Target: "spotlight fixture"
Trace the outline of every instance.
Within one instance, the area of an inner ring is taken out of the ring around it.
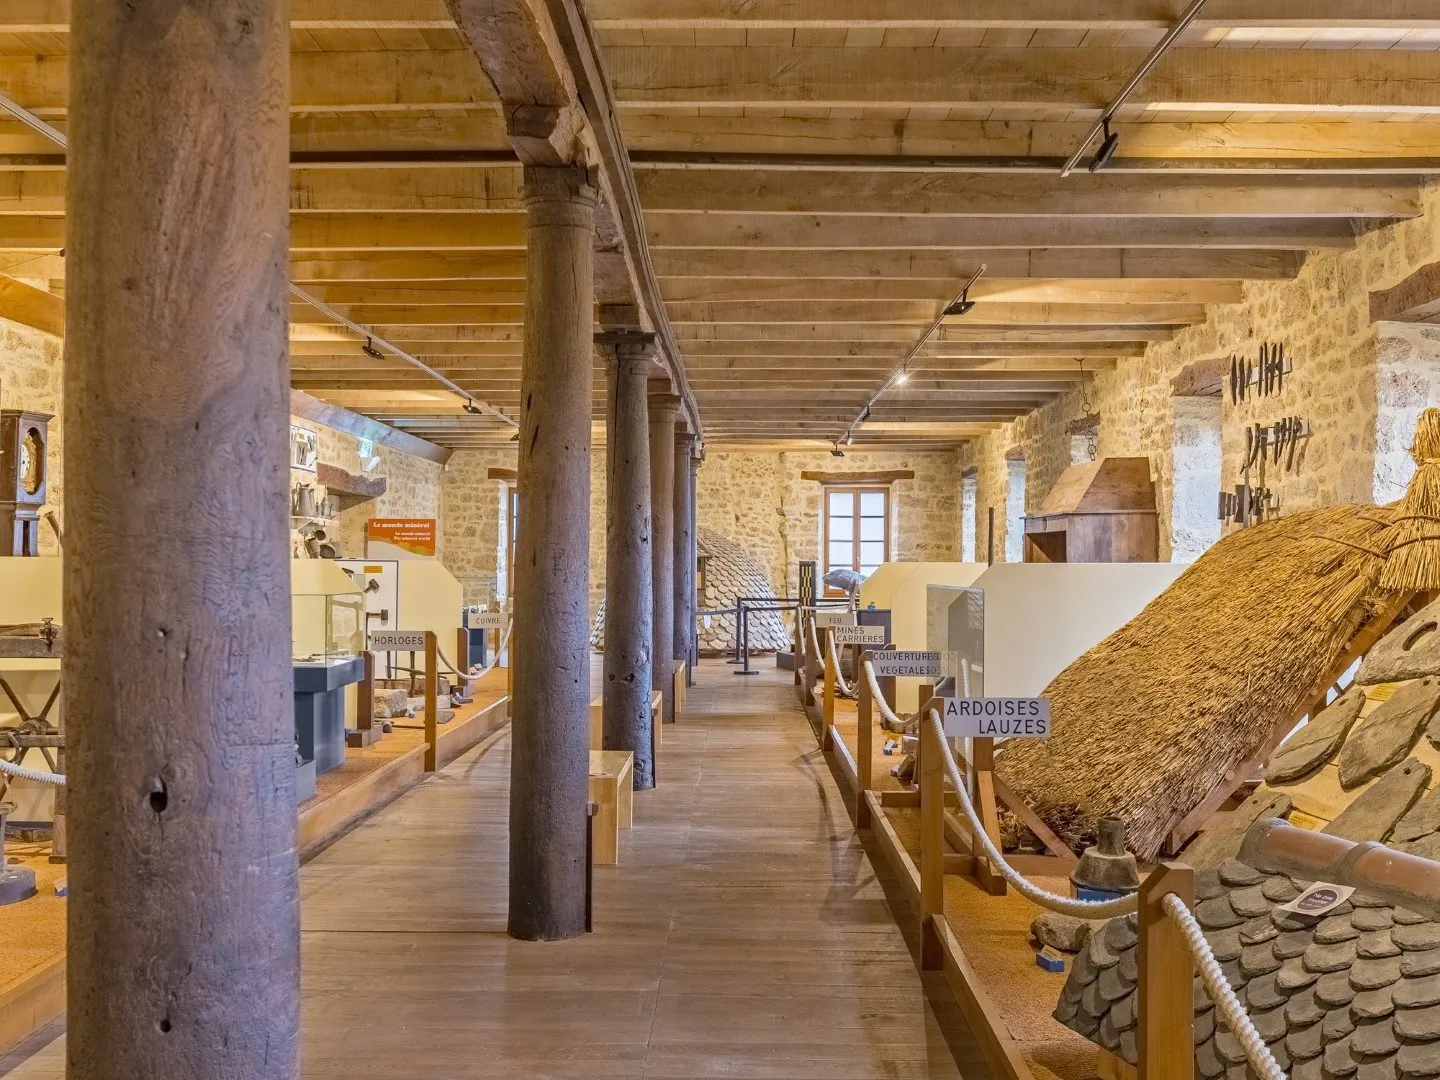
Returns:
[[[518,429],[511,434],[513,435],[509,438],[511,442],[520,442],[520,433]]]
[[[364,353],[374,359],[384,359],[384,354],[373,345],[373,338],[367,337],[366,342],[362,349]]]
[[[963,316],[973,309],[975,302],[968,300],[968,288],[964,294],[959,298],[951,302],[944,310],[944,315],[948,317],[959,316]]]
[[[462,409],[467,413],[473,415],[479,415],[483,412],[471,399],[466,398],[462,400]]]
[[[1111,131],[1109,117],[1102,119],[1104,138],[1089,167],[1090,173],[1096,173],[1104,169],[1109,163],[1118,148],[1119,134]]]
[[[894,380],[896,385],[903,385],[907,383],[909,379],[909,371],[903,368],[898,371]]]
[[[830,452],[831,457],[842,458],[846,457],[844,451],[840,449],[840,443],[837,441]]]

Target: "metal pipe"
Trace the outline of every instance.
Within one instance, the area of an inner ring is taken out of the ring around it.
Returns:
[[[1061,169],[1061,178],[1067,177],[1076,167],[1091,143],[1162,57],[1173,45],[1198,15],[1207,0],[1195,0],[1176,24],[1172,26],[1106,109],[1076,150]]]
[[[874,392],[841,437],[835,441],[837,449],[841,444],[849,444],[855,430],[868,414],[875,402],[904,374],[908,374],[907,368],[910,363],[940,327],[949,309],[967,296],[969,288],[988,270],[988,265],[982,263],[956,295],[945,306],[940,313],[907,352],[879,389]]]
[[[290,292],[318,310],[328,318],[343,325],[398,358],[424,372],[485,414],[489,415],[515,428],[519,427],[518,422],[487,403],[478,399],[442,374],[370,330],[350,320],[297,285],[289,283]],[[0,92],[0,108],[36,132],[49,139],[61,148],[68,150],[68,139],[66,135],[4,94]]]

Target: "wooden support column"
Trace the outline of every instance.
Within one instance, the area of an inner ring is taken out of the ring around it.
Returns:
[[[688,622],[689,638],[689,647],[686,677],[688,686],[695,686],[695,669],[698,664],[698,632],[697,615],[700,605],[698,593],[698,473],[701,462],[699,456],[694,453],[692,445],[692,453],[688,465],[690,472],[689,490],[690,494],[689,519],[691,527],[690,536],[690,550],[688,559],[690,590],[691,617]]]
[[[653,334],[613,333],[599,335],[607,360],[607,423],[606,456],[607,500],[604,651],[603,658],[603,748],[634,753],[633,788],[640,791],[655,787],[653,715],[651,706],[653,630],[651,508],[647,380],[654,367]]]
[[[1142,881],[1139,893],[1139,984],[1136,992],[1138,1080],[1190,1080],[1194,1075],[1194,1013],[1193,994],[1194,960],[1181,930],[1163,909],[1163,898],[1173,892],[1190,908],[1194,905],[1194,870],[1181,864],[1163,863]]]
[[[675,426],[679,413],[680,397],[669,393],[667,381],[657,380],[649,396],[650,470],[652,506],[653,656],[653,688],[662,691],[662,723],[673,723],[675,719],[673,671],[675,554],[674,541]]]
[[[524,940],[555,940],[585,932],[586,862],[589,742],[588,556],[593,303],[592,249],[597,192],[583,168],[524,167],[527,259],[525,327],[522,351],[520,435],[517,477],[520,529],[516,544],[515,623],[511,644],[513,675],[509,874],[509,933]]]
[[[673,561],[674,603],[673,658],[689,665],[691,658],[691,645],[695,622],[695,575],[694,522],[692,517],[694,474],[691,467],[696,436],[688,430],[677,429],[674,442],[673,525],[674,557]]]
[[[864,664],[872,659],[873,654],[869,650],[860,652],[859,662],[856,666],[854,675],[857,692],[857,735],[855,753],[857,777],[857,789],[855,797],[855,826],[857,830],[871,828],[871,815],[866,793],[873,786],[873,741],[874,735],[873,702],[869,679],[865,675]]]
[[[297,1075],[299,945],[289,575],[287,273],[289,42],[287,5],[276,0],[148,0],[139,4],[78,0],[73,5],[68,173],[67,353],[64,374],[66,513],[64,696],[69,856],[67,1076],[74,1080],[111,1078],[289,1080]]]

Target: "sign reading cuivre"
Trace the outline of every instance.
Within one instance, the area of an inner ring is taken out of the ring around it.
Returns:
[[[468,616],[468,626],[473,629],[504,629],[510,617],[503,612],[475,611]]]
[[[818,631],[830,627],[834,627],[854,625],[855,617],[853,611],[838,609],[827,610],[823,609],[816,609],[814,616],[814,622]]]
[[[1048,738],[1051,734],[1050,702],[1043,698],[979,698],[947,697],[943,699],[942,721],[946,738]]]
[[[423,651],[426,646],[426,633],[420,631],[374,630],[369,634],[369,646],[372,651],[383,652]]]
[[[915,651],[887,650],[874,653],[871,658],[874,671],[877,677],[914,677],[937,678],[943,677],[941,652],[935,651]]]
[[[854,645],[885,644],[885,627],[878,626],[840,625],[832,627],[831,632],[837,646]]]

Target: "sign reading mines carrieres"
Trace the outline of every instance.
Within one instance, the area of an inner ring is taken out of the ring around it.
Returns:
[[[1048,738],[1051,734],[1050,702],[1043,698],[975,698],[945,697],[943,701],[942,721],[946,738]]]
[[[881,626],[868,626],[842,625],[831,627],[832,632],[836,646],[852,645],[885,644],[885,628]]]
[[[911,651],[889,650],[872,653],[872,666],[877,677],[917,677],[938,678],[943,676],[941,653],[934,651]]]

